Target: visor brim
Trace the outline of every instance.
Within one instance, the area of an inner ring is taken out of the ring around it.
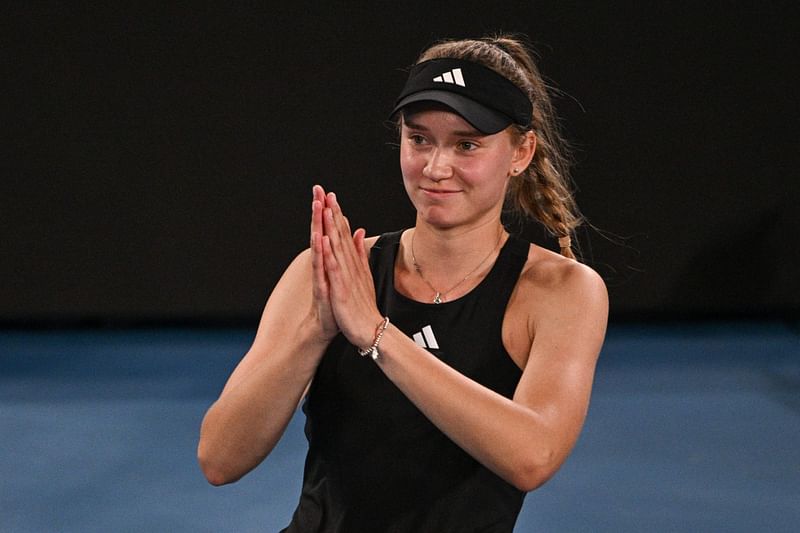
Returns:
[[[471,99],[457,93],[435,90],[426,90],[409,95],[398,102],[391,114],[392,118],[405,107],[412,103],[423,102],[435,102],[445,105],[463,118],[480,132],[489,135],[500,132],[511,124],[513,120],[505,115],[476,102]]]

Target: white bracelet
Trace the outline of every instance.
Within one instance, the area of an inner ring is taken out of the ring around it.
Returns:
[[[374,361],[377,361],[379,356],[378,348],[380,341],[388,326],[390,317],[386,316],[376,330],[376,335],[374,340],[371,346],[367,348],[358,350],[358,354],[361,356],[366,356],[368,353]]]

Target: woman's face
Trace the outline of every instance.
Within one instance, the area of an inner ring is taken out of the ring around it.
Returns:
[[[421,220],[442,228],[479,225],[500,216],[509,177],[513,168],[524,169],[530,159],[524,152],[527,141],[519,143],[508,128],[496,134],[487,135],[478,131],[457,114],[443,109],[420,110],[405,117],[401,127],[400,162],[405,188]]]

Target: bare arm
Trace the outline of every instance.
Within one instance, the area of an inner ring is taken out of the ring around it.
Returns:
[[[595,365],[604,338],[607,310],[607,297],[601,280],[585,267],[575,265],[581,269],[571,275],[557,300],[548,303],[539,299],[536,303],[540,310],[536,333],[523,374],[512,400],[508,399],[460,374],[418,346],[395,328],[388,331],[381,343],[379,365],[386,374],[427,417],[455,442],[482,464],[521,490],[529,491],[541,485],[557,471],[573,447],[584,421],[588,406]]]
[[[305,391],[328,344],[337,332],[328,301],[328,290],[322,263],[321,213],[324,203],[324,192],[315,188],[312,206],[311,249],[300,254],[288,268],[272,293],[265,307],[253,345],[231,375],[219,398],[209,409],[203,421],[198,449],[198,458],[202,469],[209,482],[219,485],[236,481],[259,464],[272,450],[282,435]]]
[[[315,330],[312,321],[297,313],[297,309],[307,309],[307,305],[299,307],[296,300],[303,292],[310,293],[310,287],[303,287],[302,278],[307,276],[309,253],[298,257],[284,275],[266,305],[255,341],[227,382],[219,398],[209,409],[202,423],[198,452],[198,457],[202,470],[211,484],[219,485],[236,481],[260,463],[269,453],[281,437],[295,410],[327,344]]]

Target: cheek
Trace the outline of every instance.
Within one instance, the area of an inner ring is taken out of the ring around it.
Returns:
[[[404,181],[407,181],[416,178],[421,172],[424,166],[421,157],[416,157],[412,151],[401,146],[400,155],[400,166]]]
[[[502,185],[507,177],[507,173],[504,167],[497,158],[488,158],[477,161],[471,161],[463,165],[460,170],[464,181],[474,186],[484,188],[488,191],[496,186]]]

